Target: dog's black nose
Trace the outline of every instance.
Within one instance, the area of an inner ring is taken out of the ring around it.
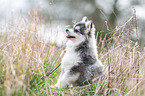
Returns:
[[[70,30],[66,29],[66,33],[67,32]]]

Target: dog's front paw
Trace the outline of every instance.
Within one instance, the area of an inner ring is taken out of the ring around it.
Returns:
[[[62,89],[61,88],[61,86],[58,86],[57,84],[49,87],[54,88]]]
[[[54,85],[49,86],[52,88],[56,88],[56,86]]]
[[[50,86],[51,88],[55,88],[62,89],[66,87],[60,84],[56,84],[54,86]]]

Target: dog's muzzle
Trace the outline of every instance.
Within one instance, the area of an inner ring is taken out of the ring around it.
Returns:
[[[70,32],[69,29],[66,29],[66,33],[68,34],[66,37],[67,38],[75,38],[75,36],[73,36],[69,35]]]

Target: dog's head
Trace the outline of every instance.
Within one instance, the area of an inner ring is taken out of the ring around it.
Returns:
[[[94,25],[91,20],[90,22],[87,17],[83,17],[82,21],[79,22],[74,25],[73,28],[67,28],[66,30],[67,36],[66,36],[68,39],[73,41],[76,42],[82,40],[80,41],[84,40],[83,41],[87,38],[89,38],[93,35],[92,34],[94,35],[95,30]]]

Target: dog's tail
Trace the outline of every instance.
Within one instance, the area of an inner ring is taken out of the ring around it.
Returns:
[[[99,60],[97,60],[97,63],[95,65],[96,68],[95,73],[95,78],[91,81],[93,82],[99,79],[99,78],[103,78],[107,73],[108,71],[107,70],[108,68],[102,64],[103,63]]]

